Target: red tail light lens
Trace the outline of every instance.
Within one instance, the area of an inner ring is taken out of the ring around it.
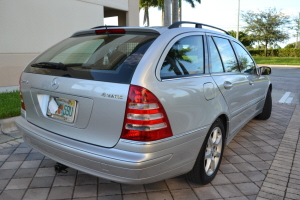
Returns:
[[[164,109],[162,105],[157,98],[148,90],[144,88],[137,86],[130,86],[129,93],[127,101],[124,125],[122,133],[121,138],[125,139],[141,141],[152,141],[161,139],[169,137],[173,135],[170,126],[168,118]]]
[[[25,105],[23,99],[23,97],[20,90],[21,105],[21,108],[24,110],[26,110]]]
[[[125,30],[123,29],[106,29],[102,30],[95,30],[95,34],[99,35],[100,34],[125,34]]]
[[[21,82],[22,72],[19,79],[19,84],[20,88],[19,86],[20,93],[21,103],[21,108],[24,110],[26,110],[25,105],[23,99],[23,97],[21,91]]]

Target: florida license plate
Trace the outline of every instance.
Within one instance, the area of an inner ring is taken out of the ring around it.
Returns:
[[[52,118],[58,119],[63,121],[71,123],[74,122],[75,114],[76,110],[76,106],[77,102],[74,100],[67,99],[65,98],[52,97],[49,99],[53,98],[56,103],[58,108],[57,109],[55,112],[55,113],[50,112],[49,105],[50,107],[50,103],[49,102],[47,115]]]

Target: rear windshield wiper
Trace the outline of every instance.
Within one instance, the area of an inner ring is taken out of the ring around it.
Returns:
[[[41,63],[35,63],[30,65],[33,67],[42,68],[55,69],[67,71],[68,70],[66,66],[62,63],[61,62],[57,63],[53,62],[39,62]]]

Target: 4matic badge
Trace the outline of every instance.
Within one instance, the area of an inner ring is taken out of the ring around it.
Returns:
[[[124,96],[120,95],[109,94],[104,93],[100,96],[111,98],[119,99],[123,99],[123,97]]]

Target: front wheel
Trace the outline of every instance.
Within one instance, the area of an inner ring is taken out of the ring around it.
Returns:
[[[206,184],[212,181],[216,175],[220,165],[223,153],[224,147],[225,130],[222,121],[218,118],[213,124],[210,129],[208,133],[202,146],[194,166],[192,170],[187,174],[187,178],[192,181],[199,184]]]

